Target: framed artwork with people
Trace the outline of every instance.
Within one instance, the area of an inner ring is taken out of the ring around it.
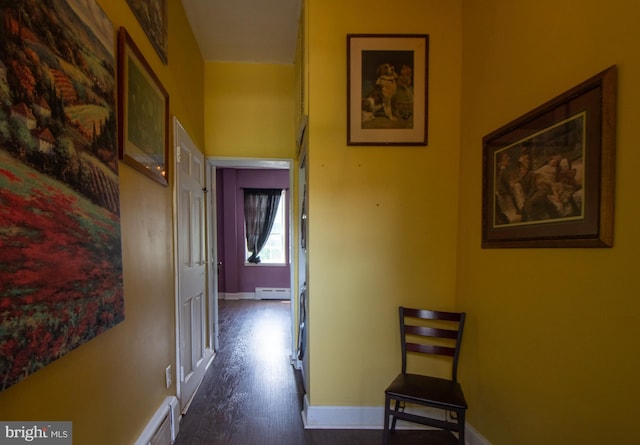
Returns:
[[[347,145],[427,145],[428,77],[428,62],[429,36],[421,34],[348,34],[347,39]]]
[[[519,247],[611,247],[613,243],[613,222],[615,143],[616,67],[613,66],[483,138],[483,167],[482,248]]]

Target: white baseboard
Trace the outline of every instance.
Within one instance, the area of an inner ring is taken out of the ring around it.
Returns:
[[[171,432],[171,442],[173,443],[178,434],[180,413],[178,400],[176,396],[168,396],[156,411],[145,427],[142,433],[136,441],[134,445],[148,445],[156,432],[167,416],[169,417]]]
[[[305,429],[378,429],[382,428],[382,420],[384,415],[384,411],[382,407],[365,407],[343,406],[313,406],[309,405],[308,397],[305,394],[302,416]]]
[[[483,436],[472,426],[467,423],[465,430],[465,442],[469,445],[493,445]]]
[[[380,406],[371,407],[353,406],[313,406],[309,404],[308,398],[305,394],[304,401],[304,407],[301,414],[305,429],[382,429],[384,421],[384,407]],[[491,443],[485,438],[467,422],[465,430],[465,437],[467,445],[491,445]],[[416,429],[429,428],[423,426],[399,421],[397,427],[399,429]]]

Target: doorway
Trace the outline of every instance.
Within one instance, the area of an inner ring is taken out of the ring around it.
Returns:
[[[218,182],[217,173],[218,169],[285,170],[288,174],[288,190],[286,194],[288,227],[287,235],[288,241],[288,250],[287,254],[289,267],[288,280],[288,287],[290,291],[290,323],[291,339],[295,338],[294,322],[295,318],[294,310],[298,297],[294,285],[294,270],[293,253],[294,239],[293,234],[294,222],[293,213],[294,209],[293,202],[293,160],[283,159],[241,158],[230,158],[212,157],[207,159],[207,188],[211,191],[208,195],[210,209],[217,209]],[[218,253],[219,242],[218,237],[218,222],[216,218],[209,218],[210,222],[209,232],[212,241],[210,244],[212,249],[209,253],[218,270],[228,265],[221,264]],[[216,314],[219,300],[217,279],[215,285],[210,286]],[[289,349],[292,362],[295,358],[295,344],[292,339]],[[214,316],[214,332],[219,333],[218,319]],[[216,349],[218,348],[216,335]]]

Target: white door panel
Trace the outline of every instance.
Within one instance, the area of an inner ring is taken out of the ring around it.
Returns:
[[[176,122],[177,209],[178,277],[178,342],[180,366],[179,383],[179,397],[184,411],[204,376],[205,370],[213,355],[212,345],[207,340],[212,327],[207,316],[207,307],[210,303],[207,298],[207,264],[205,238],[206,221],[204,157],[190,139],[182,127]]]

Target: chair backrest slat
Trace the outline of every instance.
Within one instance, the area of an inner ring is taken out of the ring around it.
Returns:
[[[462,313],[455,312],[437,311],[427,310],[421,309],[403,308],[405,317],[410,317],[424,319],[440,320],[453,321],[459,321],[461,317]]]
[[[427,354],[431,354],[447,356],[453,357],[455,353],[455,347],[449,347],[436,345],[415,343],[411,343],[407,342],[406,347],[407,352],[415,352]]]
[[[424,337],[432,337],[439,338],[456,339],[458,335],[458,330],[444,329],[434,328],[423,326],[405,325],[405,333],[407,334],[416,335]]]
[[[452,380],[457,382],[457,366],[466,313],[462,312],[435,311],[431,310],[407,308],[400,306],[399,310],[402,356],[402,373],[407,373],[407,352],[452,357]]]

